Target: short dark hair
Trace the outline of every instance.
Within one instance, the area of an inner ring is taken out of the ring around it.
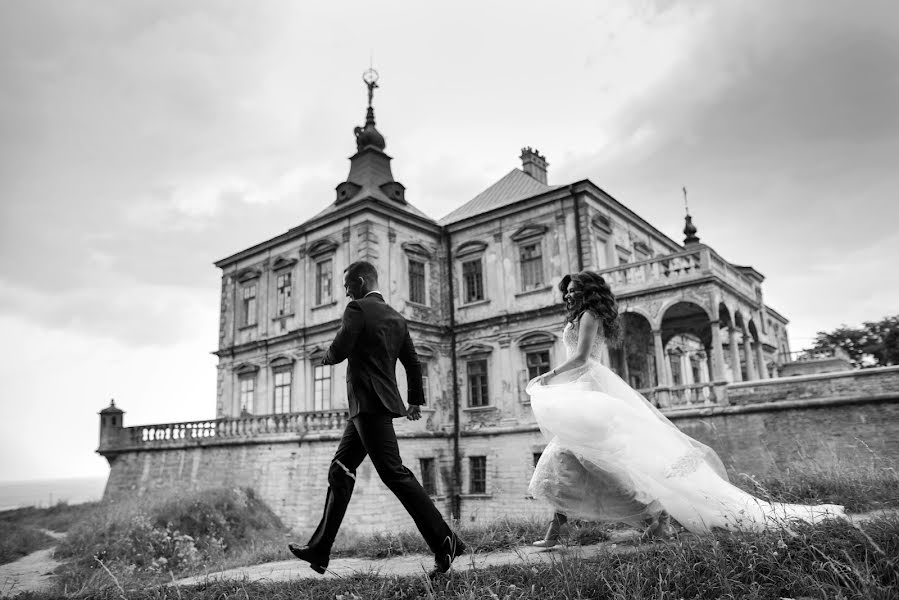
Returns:
[[[347,277],[353,279],[361,277],[371,284],[378,282],[378,275],[377,270],[373,264],[367,261],[357,261],[350,264],[346,269]]]

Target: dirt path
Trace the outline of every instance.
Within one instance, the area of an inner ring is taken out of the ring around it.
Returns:
[[[520,564],[545,563],[557,560],[564,556],[576,556],[580,558],[588,558],[607,551],[620,552],[632,552],[640,548],[632,542],[640,535],[636,531],[628,530],[615,533],[610,541],[588,546],[560,546],[550,549],[542,549],[531,546],[522,546],[512,550],[462,555],[452,564],[455,571],[464,571],[511,563]],[[380,576],[400,576],[423,575],[433,567],[433,555],[415,554],[374,560],[362,558],[338,558],[331,560],[328,570],[324,576],[330,578],[347,577],[359,574],[372,574]],[[176,580],[174,585],[193,585],[209,581],[226,580],[275,581],[323,577],[310,569],[307,563],[294,559],[232,569]]]
[[[38,591],[49,588],[53,571],[61,564],[52,557],[55,547],[39,550],[11,563],[0,565],[0,597],[12,596],[29,591]],[[61,539],[64,534],[47,530],[41,530],[54,539]]]

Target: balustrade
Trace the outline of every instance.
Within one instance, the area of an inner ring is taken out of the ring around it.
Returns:
[[[639,390],[652,404],[663,410],[667,410],[696,407],[698,406],[727,405],[726,387],[728,382],[703,382],[684,385],[672,386],[664,386]]]
[[[124,428],[119,438],[122,448],[142,447],[146,448],[178,446],[189,444],[203,445],[212,441],[226,440],[255,439],[288,434],[298,434],[332,432],[340,431],[345,427],[348,415],[345,409],[274,414],[177,423],[147,425]],[[105,450],[115,450],[115,447],[109,447]]]

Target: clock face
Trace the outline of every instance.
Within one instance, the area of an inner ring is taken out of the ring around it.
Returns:
[[[377,83],[379,76],[378,72],[372,68],[370,68],[364,72],[363,77],[363,81],[367,84],[371,85]]]

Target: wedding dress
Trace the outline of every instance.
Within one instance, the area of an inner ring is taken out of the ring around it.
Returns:
[[[549,503],[558,511],[575,518],[643,524],[665,511],[691,532],[706,532],[715,528],[754,530],[783,526],[795,519],[813,523],[828,518],[845,517],[843,507],[836,505],[811,506],[768,502],[757,498],[729,483],[724,466],[713,450],[683,433],[640,394],[599,361],[604,340],[598,334],[586,366],[554,376],[547,385],[539,378],[532,379],[527,388],[538,424],[549,442],[537,464],[529,489],[530,495]],[[569,358],[576,352],[578,329],[569,323],[563,331],[563,339]]]

